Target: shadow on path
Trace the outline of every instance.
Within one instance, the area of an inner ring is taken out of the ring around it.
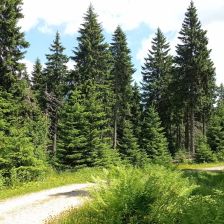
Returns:
[[[88,197],[89,195],[89,193],[87,191],[83,190],[72,190],[74,191],[64,192],[59,193],[48,195],[54,197],[60,196],[71,197]]]

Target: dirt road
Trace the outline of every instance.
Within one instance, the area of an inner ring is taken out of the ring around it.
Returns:
[[[42,191],[41,192],[33,193],[18,197],[2,201],[0,201],[0,224],[42,224],[47,219],[52,216],[55,216],[71,207],[80,206],[87,197],[88,195],[87,188],[93,185],[91,184],[75,184],[71,185],[65,186]]]

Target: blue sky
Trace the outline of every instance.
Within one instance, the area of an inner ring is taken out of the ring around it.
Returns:
[[[98,19],[104,29],[105,40],[110,44],[112,35],[117,25],[121,26],[127,35],[128,45],[132,53],[132,61],[135,66],[136,72],[133,78],[137,81],[141,81],[141,66],[144,62],[148,50],[151,46],[151,41],[157,28],[160,27],[170,43],[171,49],[171,53],[175,55],[175,47],[178,42],[178,33],[180,30],[186,10],[189,4],[190,0],[91,0],[92,3],[98,16]],[[27,65],[29,73],[36,58],[39,57],[44,64],[45,60],[45,54],[49,53],[49,47],[54,39],[57,30],[60,32],[63,45],[66,47],[66,54],[72,57],[72,51],[77,44],[76,39],[80,25],[83,21],[83,16],[90,4],[90,0],[24,0],[23,11],[25,18],[20,21],[20,25],[25,33],[26,37],[30,44],[24,61]],[[218,84],[224,81],[224,68],[223,64],[224,58],[224,0],[194,0],[195,4],[198,10],[199,18],[201,20],[203,28],[208,31],[207,35],[209,39],[209,46],[212,50],[211,57],[215,64]],[[72,67],[71,61],[67,67]]]

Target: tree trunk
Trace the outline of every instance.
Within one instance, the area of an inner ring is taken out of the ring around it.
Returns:
[[[203,113],[202,118],[202,123],[203,127],[202,128],[203,136],[206,136],[206,128],[207,130],[206,124],[205,113]]]
[[[57,147],[56,149],[57,141],[57,133],[54,133],[53,140],[53,155],[57,154],[56,153]]]
[[[117,106],[115,106],[114,117],[114,122],[113,137],[113,148],[116,149],[117,145]]]
[[[189,125],[190,127],[189,122],[189,112],[187,108],[187,111],[185,113],[185,144],[184,144],[187,151],[188,152],[190,153],[190,144],[189,140],[190,142],[189,129]]]
[[[195,152],[195,130],[194,132],[195,128],[195,117],[193,108],[191,108],[190,117],[190,150],[193,156],[194,156]]]

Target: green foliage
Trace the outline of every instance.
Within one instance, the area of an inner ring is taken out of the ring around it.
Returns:
[[[158,27],[155,37],[152,41],[152,48],[149,52],[145,61],[144,65],[142,68],[143,81],[142,84],[142,100],[145,105],[149,106],[154,105],[161,113],[166,111],[162,111],[164,102],[166,103],[168,95],[167,96],[168,86],[170,81],[170,77],[172,69],[172,58],[169,54],[170,49],[169,45],[166,41],[165,37]]]
[[[114,152],[114,159],[109,157],[113,157],[112,153],[109,152],[110,148],[109,144],[109,140],[107,136],[108,131],[106,127],[107,121],[103,109],[102,105],[97,103],[96,95],[96,91],[93,89],[88,99],[88,100],[82,98],[78,90],[73,91],[72,95],[71,95],[61,111],[59,127],[58,154],[59,164],[64,165],[69,168],[73,167],[78,168],[85,166],[95,166],[108,165],[110,164],[105,164],[106,162],[111,163],[118,156]]]
[[[99,186],[92,194],[93,200],[82,208],[71,212],[66,219],[54,223],[78,223],[101,224],[105,223],[110,224],[134,224],[159,223],[163,224],[178,223],[178,217],[181,205],[183,205],[186,199],[192,191],[193,187],[187,179],[182,178],[180,173],[168,170],[162,167],[153,165],[143,169],[139,169],[128,167],[118,167],[111,170],[103,181],[98,181]]]
[[[223,151],[224,149],[224,109],[224,104],[222,100],[220,100],[217,105],[214,109],[214,111],[209,123],[207,136],[208,138],[208,142],[211,147],[211,149],[215,152]]]
[[[8,90],[15,87],[14,85],[22,75],[25,68],[24,64],[19,61],[24,58],[24,50],[28,47],[29,43],[25,41],[24,37],[24,33],[21,32],[21,29],[18,24],[19,19],[23,18],[23,14],[21,13],[22,9],[22,0],[6,0],[0,2],[0,38],[1,42],[0,59],[0,86]]]
[[[161,127],[161,123],[158,114],[153,107],[149,107],[144,113],[142,125],[141,140],[141,149],[145,151],[148,156],[152,161],[153,162],[161,164],[169,163],[171,160],[171,158],[168,152],[167,145],[167,141],[164,135],[163,128]]]
[[[60,40],[60,36],[59,32],[57,32],[55,38],[55,39],[49,50],[50,50],[51,54],[47,54],[46,57],[47,58],[46,67],[43,72],[44,73],[45,89],[49,94],[53,94],[58,100],[61,100],[65,94],[65,88],[67,77],[68,72],[67,71],[67,67],[66,63],[67,63],[69,59],[68,58],[64,53],[65,48],[63,47],[61,42]]]
[[[181,163],[186,163],[190,162],[189,157],[189,153],[187,153],[185,149],[179,149],[175,154],[174,160],[175,158],[176,162]]]
[[[205,135],[206,129],[206,125],[211,114],[212,106],[214,102],[215,78],[214,66],[210,56],[210,51],[207,46],[208,44],[208,39],[206,36],[206,31],[202,29],[201,23],[198,18],[197,11],[194,4],[192,0],[187,10],[182,26],[179,38],[181,42],[177,46],[176,51],[177,55],[175,58],[176,69],[174,85],[176,89],[174,93],[182,104],[179,107],[179,112],[182,111],[183,121],[185,125],[185,140],[184,138],[185,148],[193,154],[195,153],[195,148],[196,124],[200,123],[201,125],[200,131]]]
[[[13,99],[12,95],[6,92],[0,91],[0,134],[1,138],[0,151],[0,165],[1,173],[5,180],[5,184],[14,184],[15,181],[23,181],[22,175],[24,177],[24,181],[34,179],[42,172],[32,172],[35,170],[45,170],[46,166],[46,157],[44,152],[47,142],[47,121],[41,114],[35,103],[30,102],[27,93],[24,93],[24,97],[20,97]],[[27,173],[27,177],[25,177],[25,173]]]
[[[139,147],[137,140],[137,138],[133,135],[132,130],[131,122],[130,122],[126,120],[122,126],[123,131],[123,135],[119,143],[119,151],[123,160],[126,160],[133,165],[139,166],[143,166],[148,162],[149,162],[147,154],[143,151],[140,150]]]
[[[211,150],[210,146],[208,145],[207,140],[204,136],[199,136],[197,140],[196,147],[196,151],[195,158],[196,162],[200,163],[205,162],[214,162],[216,159],[212,151]]]
[[[143,112],[141,104],[141,96],[138,84],[135,82],[133,87],[132,88],[131,106],[131,117],[130,119],[132,123],[133,127],[133,133],[136,138],[137,138],[138,142],[138,144],[140,144],[141,134],[141,130],[142,114]]]

